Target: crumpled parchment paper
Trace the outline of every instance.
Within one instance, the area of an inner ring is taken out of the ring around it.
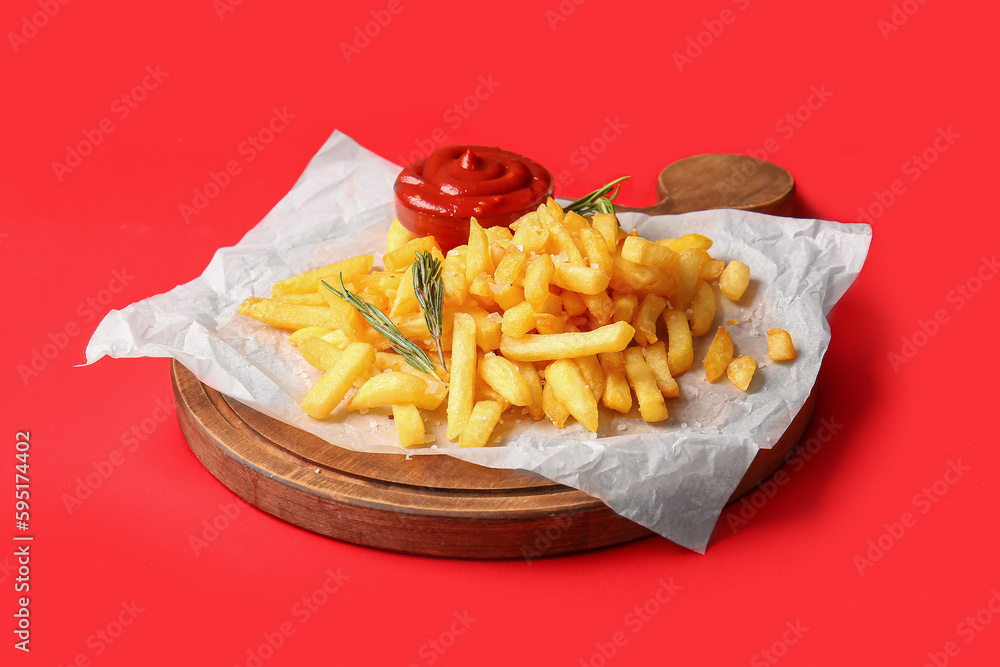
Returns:
[[[810,394],[830,339],[826,315],[851,284],[863,265],[872,236],[868,225],[782,218],[734,210],[714,210],[674,216],[619,215],[622,226],[648,238],[677,237],[694,230],[715,240],[711,255],[727,261],[738,259],[751,266],[752,284],[738,305],[719,295],[715,326],[736,318],[740,323],[728,327],[738,354],[753,356],[759,367],[747,394],[724,379],[708,384],[700,365],[713,334],[695,340],[695,367],[678,378],[682,397],[668,402],[670,419],[660,424],[643,423],[635,410],[624,418],[602,407],[600,432],[592,435],[575,422],[560,431],[545,420],[536,423],[517,409],[506,413],[489,448],[461,449],[444,438],[444,408],[426,418],[428,431],[436,440],[434,446],[411,451],[413,455],[446,454],[489,467],[526,469],[599,498],[616,512],[683,546],[703,552],[722,509],[759,449],[775,444]],[[202,275],[189,283],[106,315],[86,348],[88,364],[104,357],[175,357],[206,384],[254,408],[340,446],[360,451],[401,453],[387,410],[348,415],[341,406],[326,422],[307,417],[297,405],[321,373],[304,362],[284,333],[236,313],[246,296],[269,296],[274,281],[353,255],[370,252],[380,259],[392,211],[392,185],[400,169],[336,131],[312,160],[292,190],[236,246],[219,249]],[[767,360],[766,329],[774,326],[790,331],[799,355],[795,362],[778,363]]]

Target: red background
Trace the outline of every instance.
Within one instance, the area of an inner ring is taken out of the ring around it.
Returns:
[[[13,650],[13,542],[0,549],[0,602],[3,664],[90,665],[252,665],[266,634],[294,630],[262,664],[481,665],[826,664],[995,664],[1000,652],[1000,618],[987,606],[999,585],[996,520],[995,350],[1000,282],[990,264],[999,244],[993,200],[997,150],[998,11],[993,3],[801,2],[746,0],[630,7],[612,2],[396,3],[243,2],[225,11],[209,0],[160,3],[11,0],[0,9],[4,147],[0,200],[0,267],[4,289],[1,534],[13,530],[14,433],[30,429],[32,495],[31,654]],[[233,244],[281,198],[334,128],[393,161],[437,141],[495,144],[530,155],[563,177],[561,194],[579,195],[613,177],[631,173],[622,202],[652,204],[656,174],[669,162],[699,152],[748,152],[763,147],[797,178],[801,215],[856,222],[867,209],[876,234],[864,272],[831,317],[833,341],[821,374],[812,454],[772,494],[726,511],[705,556],[656,538],[584,555],[526,562],[466,562],[407,557],[335,542],[285,524],[243,503],[211,477],[188,450],[174,418],[157,408],[171,397],[166,359],[112,360],[77,369],[100,315],[194,278],[218,247]],[[198,215],[185,221],[179,209],[232,159],[242,170]],[[275,107],[295,116],[251,162],[239,144],[266,125]],[[107,118],[112,127],[78,166],[59,175],[53,165]],[[306,619],[294,606],[323,585],[328,567],[350,578]],[[81,504],[66,505],[78,482],[113,457],[121,464]],[[147,65],[165,73],[125,117],[118,98],[143,82]],[[190,543],[221,512],[220,505],[240,513],[200,550]],[[132,602],[143,611],[108,645],[97,636]],[[592,160],[581,153],[609,119],[622,129]],[[37,374],[19,374],[49,342],[64,346]],[[375,16],[387,23],[354,53],[343,51]],[[665,605],[650,602],[663,580],[681,587]],[[475,618],[461,635],[449,635],[454,613]],[[842,426],[823,444],[817,437],[821,418]],[[473,100],[480,77],[494,81],[495,89]],[[144,424],[152,433],[136,444],[127,434]],[[926,152],[925,171],[911,160]],[[949,462],[968,468],[956,478]]]

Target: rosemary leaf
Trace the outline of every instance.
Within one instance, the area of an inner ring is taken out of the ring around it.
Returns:
[[[416,260],[413,266],[413,286],[417,300],[423,312],[426,325],[436,343],[442,367],[447,371],[441,341],[443,325],[443,283],[441,275],[442,268],[441,261],[433,256],[430,252],[424,251],[416,254]]]
[[[581,215],[598,212],[605,213],[614,213],[613,200],[617,195],[620,189],[619,183],[630,177],[625,176],[610,182],[598,189],[571,203],[562,209],[566,212],[573,211]]]

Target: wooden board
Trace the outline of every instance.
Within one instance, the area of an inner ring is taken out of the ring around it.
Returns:
[[[417,456],[407,461],[405,455],[356,453],[336,447],[312,435],[268,417],[207,387],[175,360],[171,369],[180,426],[193,452],[216,478],[250,504],[293,524],[336,539],[382,549],[420,555],[482,559],[531,558],[576,552],[623,543],[652,534],[647,529],[619,516],[597,499],[528,472],[490,469],[445,456]],[[688,157],[663,169],[658,182],[660,202],[650,207],[615,207],[624,211],[639,211],[653,215],[727,207],[790,215],[794,198],[794,181],[785,170],[771,163],[741,155],[717,154]],[[804,432],[815,406],[815,390],[774,448],[760,451],[730,500],[739,498],[776,469]]]
[[[179,423],[193,453],[218,480],[250,504],[285,521],[329,537],[366,546],[412,554],[477,559],[531,558],[583,551],[627,542],[652,534],[647,529],[615,514],[599,500],[531,473],[486,468],[445,456],[416,456],[407,461],[405,455],[359,453],[335,447],[317,437],[266,416],[202,384],[191,372],[174,360],[172,374]],[[731,499],[736,500],[773,472],[801,437],[815,406],[815,390],[782,438],[772,449],[760,451]]]

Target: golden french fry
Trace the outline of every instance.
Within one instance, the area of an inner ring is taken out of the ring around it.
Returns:
[[[730,335],[726,329],[720,326],[717,330],[716,335],[706,354],[704,365],[706,372],[706,377],[710,382],[715,380],[725,372],[734,355],[734,346]]]
[[[601,234],[590,227],[587,226],[580,229],[578,233],[586,261],[592,266],[597,265],[602,271],[610,276],[613,270],[613,261],[609,250],[604,238]]]
[[[699,234],[694,233],[690,233],[678,239],[665,239],[656,242],[669,241],[665,245],[676,253],[683,253],[684,250],[691,249],[702,249],[706,251],[712,247],[713,241],[709,238]]]
[[[323,375],[307,392],[301,404],[301,408],[312,417],[319,419],[326,418],[343,399],[354,382],[369,371],[374,361],[375,349],[367,343],[356,342],[349,345],[339,356],[334,366]]]
[[[306,293],[319,291],[319,281],[324,278],[333,278],[339,285],[339,275],[343,274],[345,282],[355,276],[367,273],[374,264],[374,257],[370,255],[361,255],[278,281],[272,286],[272,295],[277,296],[292,293]]]
[[[387,233],[387,254],[403,246],[417,236],[414,233],[407,229],[399,222],[398,218],[394,218]]]
[[[630,293],[616,292],[613,293],[612,301],[614,309],[612,318],[614,322],[623,321],[631,323],[638,308],[639,304],[637,296]]]
[[[433,375],[420,371],[409,364],[402,355],[392,352],[376,351],[374,368],[380,371],[390,370],[408,373],[421,378],[430,385],[439,380]],[[435,371],[440,378],[447,380],[449,376],[442,368],[439,363],[435,363]],[[446,361],[450,355],[446,354]]]
[[[719,287],[721,292],[731,301],[738,302],[749,285],[750,279],[750,269],[745,263],[735,260],[730,262],[722,272],[719,278]]]
[[[645,296],[632,322],[632,326],[636,329],[635,338],[636,342],[642,346],[654,343],[658,340],[656,333],[658,320],[667,304],[667,299],[651,293]]]
[[[413,265],[411,264],[403,273],[389,312],[391,318],[415,312],[420,312],[420,307],[416,297],[413,282]]]
[[[486,445],[501,415],[501,407],[498,402],[485,400],[477,402],[472,410],[462,431],[459,443],[461,447],[482,447]]]
[[[570,415],[569,411],[566,408],[557,398],[551,385],[546,383],[543,388],[543,400],[542,402],[544,414],[548,417],[557,428],[564,428],[566,421]]]
[[[494,273],[494,280],[499,285],[508,285],[523,284],[527,255],[515,245],[509,245],[504,252],[503,256],[496,266]]]
[[[534,324],[535,328],[539,334],[545,334],[562,333],[566,331],[566,320],[559,316],[548,313],[538,313],[534,315]]]
[[[546,254],[533,256],[528,262],[524,279],[524,288],[525,298],[531,305],[534,310],[539,311],[550,294],[549,286],[552,282],[555,269],[551,257]]]
[[[326,301],[324,297],[317,292],[310,292],[308,293],[287,293],[274,295],[274,298],[286,303],[299,305],[320,306],[326,305]]]
[[[524,292],[522,287],[515,285],[510,285],[503,287],[499,287],[494,294],[494,298],[497,306],[502,310],[506,310],[511,308],[524,301]]]
[[[577,357],[607,352],[623,350],[632,339],[635,329],[626,322],[616,322],[585,332],[569,332],[558,334],[527,334],[519,338],[512,337],[506,334],[502,335],[500,349],[506,358],[516,361],[541,361]]]
[[[631,391],[626,379],[624,360],[622,352],[607,352],[598,355],[604,375],[604,390],[602,396],[602,403],[609,408],[625,414],[631,410],[632,402]]]
[[[489,248],[489,242],[485,231],[478,223],[474,217],[470,221],[470,229],[468,247],[466,255],[466,282],[471,284],[476,277],[484,271],[492,274],[494,269],[492,258]]]
[[[709,332],[716,313],[716,305],[714,293],[710,285],[703,280],[698,279],[691,305],[690,326],[692,336],[703,336]]]
[[[468,294],[472,295],[477,303],[482,307],[487,308],[492,308],[496,305],[495,296],[495,292],[496,286],[490,274],[484,271],[477,275],[468,286]]]
[[[655,381],[664,398],[679,398],[679,387],[676,381],[672,376],[670,372],[668,358],[664,341],[660,341],[645,348],[645,360],[653,375]]]
[[[503,357],[491,353],[486,355],[479,361],[477,370],[479,377],[511,404],[517,406],[528,406],[532,401],[530,388],[515,363]]]
[[[683,251],[673,267],[673,275],[676,280],[676,292],[671,302],[674,307],[684,310],[689,307],[693,297],[699,276],[702,260],[697,248],[690,248]]]
[[[392,414],[401,446],[408,448],[425,444],[425,425],[415,404],[410,403],[392,405]]]
[[[589,355],[585,356],[577,357],[574,360],[584,376],[591,391],[594,395],[595,401],[600,400],[604,390],[605,378],[602,367],[597,355]]]
[[[535,313],[528,301],[524,301],[519,304],[505,311],[502,318],[501,330],[502,334],[501,339],[501,344],[505,336],[520,338],[535,328]]]
[[[590,267],[560,262],[554,265],[553,283],[562,289],[588,295],[595,295],[603,292],[607,289],[610,279],[609,274],[598,266]]]
[[[301,340],[298,344],[298,348],[304,359],[311,365],[319,370],[326,371],[332,369],[342,352],[343,351],[332,344],[318,337],[311,337]]]
[[[546,245],[546,250],[555,255],[564,254],[570,264],[584,265],[583,256],[569,232],[561,223],[552,218],[547,221],[547,227],[549,231],[549,236]]]
[[[664,310],[663,318],[666,325],[668,338],[668,358],[670,374],[675,377],[691,368],[693,364],[693,342],[686,313],[678,308]]]
[[[571,316],[578,316],[584,314],[587,310],[587,305],[579,294],[572,291],[564,290],[561,295],[563,307],[567,315]]]
[[[442,278],[445,300],[451,304],[456,306],[464,304],[467,296],[468,284],[466,280],[466,265],[465,261],[467,246],[461,246],[451,249],[446,256],[442,266]]]
[[[626,376],[636,395],[639,405],[640,413],[644,421],[652,423],[662,421],[668,418],[668,413],[663,396],[656,383],[652,372],[642,355],[641,349],[637,347],[630,347],[623,352]]]
[[[414,262],[417,253],[426,252],[430,252],[434,249],[441,253],[433,236],[426,236],[413,239],[404,244],[404,245],[389,252],[383,256],[383,265],[386,270],[394,272],[402,272]]]
[[[484,231],[490,244],[497,243],[503,247],[505,247],[510,243],[513,234],[509,228],[501,225],[484,228]]]
[[[416,375],[397,371],[387,371],[373,375],[368,379],[348,401],[347,410],[352,412],[380,406],[402,403],[413,403],[424,409],[436,409],[443,401],[447,390],[439,382],[433,382],[433,389],[429,383]]]
[[[551,386],[555,397],[569,412],[573,416],[591,432],[596,432],[598,425],[598,409],[597,402],[580,368],[571,359],[557,359],[547,366],[545,372],[545,378],[546,386]]]
[[[724,269],[725,265],[724,261],[715,259],[710,256],[707,251],[703,251],[703,262],[699,274],[700,279],[710,282],[718,278]]]
[[[511,404],[500,394],[481,378],[477,377],[474,398],[474,404],[483,400],[493,401],[499,404],[502,413],[511,407]]]
[[[316,326],[311,326],[296,330],[291,335],[290,333],[288,340],[292,343],[297,345],[300,341],[310,337],[319,337],[331,332],[332,330],[326,327]]]
[[[667,269],[677,258],[679,254],[665,246],[656,244],[637,236],[631,236],[626,238],[621,249],[621,256],[632,263]]]
[[[614,214],[597,213],[592,216],[592,228],[600,234],[605,241],[610,254],[614,254],[617,252],[619,224]]]
[[[654,268],[631,262],[620,255],[613,255],[613,272],[610,282],[613,289],[622,291],[633,290],[644,290],[661,279],[661,272]]]
[[[447,410],[447,439],[453,441],[459,437],[466,424],[473,408],[477,363],[475,322],[474,317],[466,313],[456,313],[454,317],[448,403]]]
[[[746,392],[756,369],[756,363],[751,357],[740,355],[731,361],[727,367],[727,375],[731,382],[741,390]]]
[[[545,205],[550,215],[558,221],[563,222],[564,220],[564,212],[562,208],[551,196],[546,199]],[[580,216],[571,212],[574,215]],[[583,222],[586,222],[585,218]]]
[[[772,328],[767,330],[768,356],[770,360],[779,361],[788,361],[797,359],[797,353],[792,341],[790,335],[786,330],[778,328]]]
[[[274,327],[283,329],[296,330],[312,326],[320,326],[329,329],[341,328],[343,323],[329,307],[321,306],[309,306],[290,304],[273,299],[267,299],[255,297],[248,297],[239,307],[240,314],[250,317]]]
[[[564,227],[572,232],[576,232],[585,229],[590,229],[590,224],[584,217],[573,211],[568,212],[570,213],[564,215],[561,221]]]
[[[529,362],[513,362],[516,366],[527,384],[531,398],[531,402],[527,406],[528,413],[535,420],[541,420],[545,415],[545,411],[543,407],[543,388],[541,379],[534,365]]]
[[[593,319],[599,326],[603,326],[611,320],[614,310],[614,305],[611,299],[605,291],[594,295],[587,295],[581,294],[580,297],[585,304]]]
[[[537,212],[531,212],[521,218],[511,242],[511,246],[516,246],[527,255],[533,252],[538,253],[543,252],[549,237],[549,232]]]

